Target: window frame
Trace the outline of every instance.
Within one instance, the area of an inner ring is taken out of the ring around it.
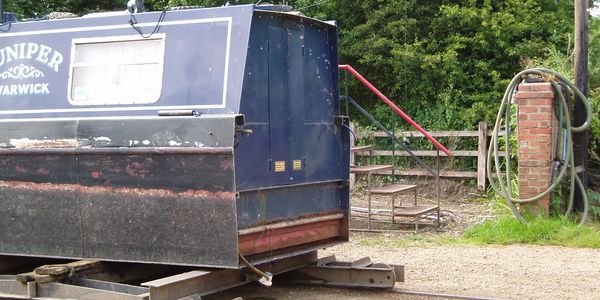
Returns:
[[[156,103],[161,97],[163,89],[164,67],[165,59],[166,33],[157,33],[148,38],[145,38],[139,35],[111,36],[103,37],[81,38],[76,38],[72,39],[69,72],[67,95],[68,101],[72,106],[107,106],[146,105]],[[72,97],[73,87],[74,71],[76,67],[95,66],[120,65],[125,65],[116,63],[101,64],[75,63],[78,45],[106,43],[136,41],[150,41],[160,40],[160,44],[158,60],[160,81],[160,87],[156,99],[137,103],[95,103],[89,100],[84,102],[80,101],[74,101]]]

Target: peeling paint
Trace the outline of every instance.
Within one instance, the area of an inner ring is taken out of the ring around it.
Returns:
[[[111,142],[112,140],[108,137],[100,136],[102,137],[97,137],[93,138],[95,142],[96,141],[100,141]]]
[[[135,146],[140,144],[140,141],[138,140],[129,140],[128,143],[129,141],[129,146]]]
[[[47,175],[51,172],[48,169],[44,168],[39,168],[36,172],[36,174],[41,175]]]
[[[40,148],[72,148],[77,147],[78,143],[76,139],[58,139],[40,140],[25,138],[19,139],[10,139],[10,144],[15,148],[29,149]]]
[[[174,140],[170,141],[169,140],[168,144],[173,147],[176,146],[181,146],[182,144],[181,142],[173,141]]]

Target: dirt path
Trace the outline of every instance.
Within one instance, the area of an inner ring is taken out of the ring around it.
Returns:
[[[510,246],[447,246],[411,247],[363,246],[351,241],[351,243],[322,251],[321,255],[334,254],[341,260],[354,260],[369,255],[373,261],[404,264],[406,269],[406,282],[397,286],[403,289],[477,296],[484,296],[511,299],[600,299],[600,250],[566,248],[562,247],[514,245]]]

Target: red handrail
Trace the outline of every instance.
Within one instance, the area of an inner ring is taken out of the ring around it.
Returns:
[[[413,120],[388,98],[366,79],[359,73],[349,65],[339,65],[339,70],[346,70],[356,78],[368,88],[399,115],[405,120],[413,127],[420,132],[436,146],[440,150],[450,157],[453,154],[448,150],[432,136],[426,131],[417,123]]]

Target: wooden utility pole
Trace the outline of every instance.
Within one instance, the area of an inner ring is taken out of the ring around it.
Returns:
[[[588,0],[575,0],[575,63],[574,70],[575,84],[583,93],[587,98],[588,92]],[[586,189],[588,185],[588,131],[573,134],[574,148],[574,158],[575,166],[577,166],[578,175]],[[578,126],[585,122],[586,114],[585,108],[581,101],[575,101],[574,106],[574,126]],[[575,196],[575,207],[579,209],[583,209],[582,196],[577,188]]]

